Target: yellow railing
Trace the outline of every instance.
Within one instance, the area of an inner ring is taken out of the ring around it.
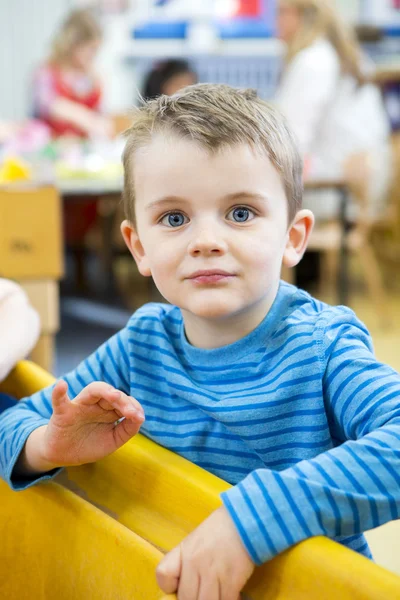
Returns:
[[[0,483],[0,535],[2,554],[0,562],[0,597],[9,600],[55,598],[59,600],[75,599],[150,600],[164,597],[156,585],[154,570],[163,553],[174,547],[208,515],[221,504],[219,493],[229,487],[227,483],[142,436],[138,435],[113,455],[96,463],[67,469],[52,483],[47,483],[19,493],[11,492],[4,483]],[[256,570],[244,592],[247,599],[262,600],[400,600],[400,578],[331,540],[320,537],[299,544]],[[52,383],[53,377],[32,363],[20,362],[1,388],[21,398]]]

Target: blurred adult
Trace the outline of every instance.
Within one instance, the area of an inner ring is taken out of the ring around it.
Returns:
[[[331,0],[279,0],[277,25],[279,37],[285,42],[287,49],[283,73],[275,101],[286,116],[297,138],[306,163],[306,174],[313,178],[342,178],[345,165],[351,155],[367,152],[369,157],[370,171],[369,185],[371,212],[377,212],[382,207],[391,175],[391,157],[389,141],[390,128],[380,92],[372,82],[373,66],[363,54],[351,27],[344,22]],[[307,199],[307,206],[313,209],[317,218],[329,218],[337,214],[337,203],[333,195],[319,194]]]

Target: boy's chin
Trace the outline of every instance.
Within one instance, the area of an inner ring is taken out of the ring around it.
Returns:
[[[239,307],[233,306],[224,302],[206,301],[200,302],[190,303],[186,306],[181,308],[189,313],[190,313],[199,318],[210,320],[217,320],[231,317],[234,314],[238,312]]]

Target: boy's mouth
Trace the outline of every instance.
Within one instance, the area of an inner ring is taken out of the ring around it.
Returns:
[[[197,271],[191,275],[187,279],[191,280],[195,283],[203,284],[206,283],[216,283],[221,281],[225,281],[235,276],[233,273],[230,273],[223,270],[216,269],[214,270],[201,270]]]

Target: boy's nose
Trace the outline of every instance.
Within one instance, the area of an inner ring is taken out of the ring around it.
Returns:
[[[206,255],[208,254],[213,255],[224,254],[227,250],[227,244],[223,237],[211,228],[204,227],[196,232],[190,242],[188,248],[188,250],[191,255],[197,255],[201,254]]]

